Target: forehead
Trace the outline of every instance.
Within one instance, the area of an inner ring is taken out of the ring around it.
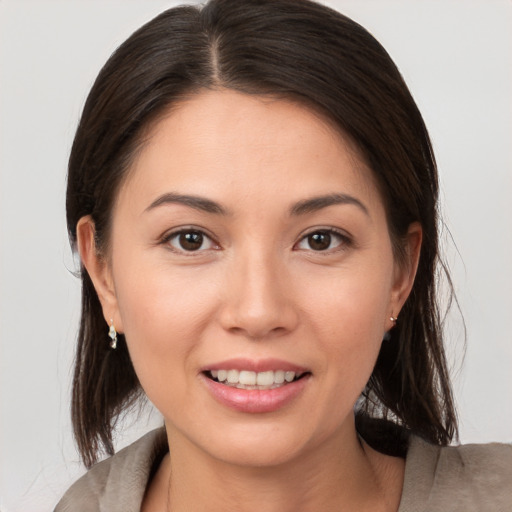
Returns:
[[[161,188],[180,189],[209,196],[214,194],[219,200],[233,192],[243,195],[268,195],[285,200],[286,196],[331,193],[335,187],[338,192],[350,192],[364,195],[368,201],[373,201],[378,197],[373,175],[350,140],[322,114],[295,101],[243,94],[229,90],[203,91],[191,96],[175,105],[150,128],[145,142],[131,169],[123,189],[130,189],[132,193],[156,195],[166,191]]]

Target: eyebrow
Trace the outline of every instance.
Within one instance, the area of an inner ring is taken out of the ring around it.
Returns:
[[[174,204],[181,204],[197,210],[219,215],[228,215],[229,212],[216,202],[202,197],[190,195],[184,195],[171,192],[161,195],[146,208],[145,212],[149,211],[163,205]]]
[[[369,212],[366,206],[358,199],[350,195],[338,193],[334,193],[326,195],[314,197],[299,202],[292,206],[289,213],[293,216],[297,216],[315,212],[327,207],[335,205],[354,205],[361,209],[365,214],[369,216]]]
[[[314,197],[295,203],[290,209],[290,216],[299,216],[315,212],[327,207],[335,205],[355,205],[367,215],[369,215],[368,209],[360,200],[350,195],[337,193]],[[180,204],[204,212],[219,215],[228,215],[231,213],[215,201],[203,197],[192,195],[186,195],[170,192],[160,196],[149,205],[145,210],[145,212],[152,210],[162,205],[175,204]]]

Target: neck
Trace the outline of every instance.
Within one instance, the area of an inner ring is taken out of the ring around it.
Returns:
[[[172,448],[172,457],[167,459],[164,467],[166,475],[161,481],[167,480],[166,499],[169,511],[180,512],[191,510],[207,510],[212,512],[230,510],[245,512],[261,511],[263,502],[265,512],[295,512],[327,509],[382,510],[397,510],[400,492],[392,495],[386,479],[390,475],[380,457],[359,441],[355,428],[349,428],[328,442],[304,452],[292,460],[274,466],[256,467],[233,464],[213,458],[178,433],[168,430],[169,444]],[[398,477],[400,491],[403,472]]]

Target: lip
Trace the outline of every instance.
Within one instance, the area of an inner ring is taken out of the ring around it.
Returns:
[[[311,376],[310,372],[306,368],[278,359],[253,360],[243,359],[231,359],[207,366],[200,372],[200,377],[213,398],[223,405],[238,412],[257,414],[274,412],[281,409],[296,399],[305,389]],[[301,378],[277,388],[260,390],[255,388],[251,390],[235,388],[213,380],[206,376],[206,372],[212,370],[230,370],[228,369],[246,370],[258,372],[283,370],[298,373],[308,373]]]
[[[257,372],[274,371],[282,370],[285,371],[292,371],[297,374],[301,373],[305,373],[309,371],[307,368],[282,360],[269,358],[260,360],[241,358],[235,358],[205,366],[199,371],[204,372],[214,370],[228,370],[235,369],[240,371],[245,370]]]

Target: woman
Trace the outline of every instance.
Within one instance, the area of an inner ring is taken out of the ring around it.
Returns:
[[[293,0],[237,1],[210,1],[202,8],[169,9],[132,35],[106,63],[90,93],[76,135],[69,164],[67,218],[71,241],[83,261],[82,315],[73,392],[73,419],[78,446],[86,464],[92,467],[102,449],[113,456],[112,432],[117,416],[144,392],[165,417],[165,427],[97,465],[68,491],[56,510],[304,510],[407,510],[504,509],[511,501],[512,449],[506,445],[446,447],[456,437],[457,424],[440,331],[435,282],[437,258],[437,172],[427,131],[415,104],[388,54],[368,32],[344,16],[311,2]]]

